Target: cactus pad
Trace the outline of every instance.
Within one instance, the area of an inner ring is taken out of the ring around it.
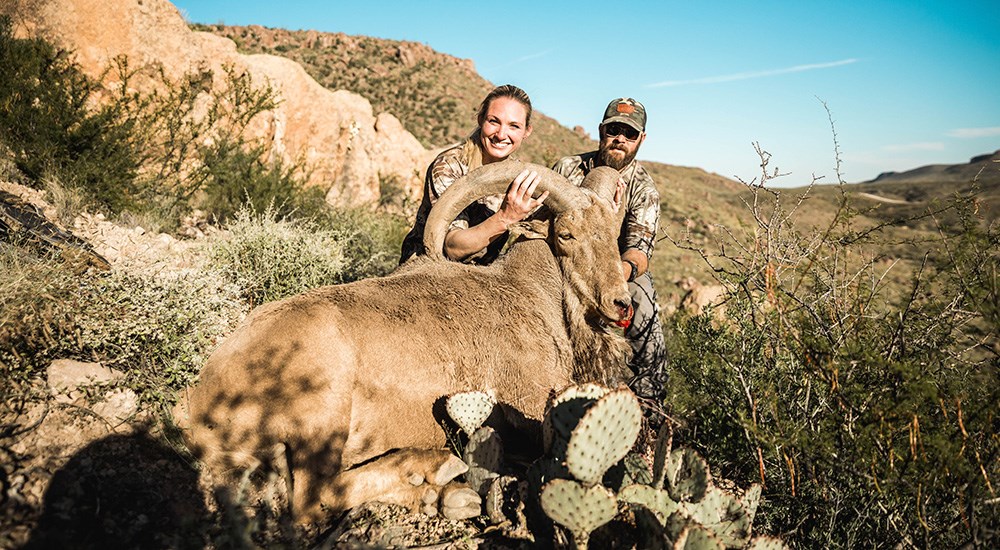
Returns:
[[[703,497],[698,503],[685,503],[681,506],[689,513],[690,517],[717,536],[727,547],[743,547],[749,541],[751,532],[751,521],[741,502],[731,495],[714,486],[710,486]]]
[[[673,434],[671,421],[667,420],[661,425],[654,444],[654,452],[652,478],[652,486],[659,489],[664,488],[664,484],[666,476],[667,465],[672,449],[672,438]]]
[[[760,536],[753,539],[747,547],[747,550],[788,550],[788,546],[784,544],[781,540],[774,537],[766,536]]]
[[[542,426],[543,430],[543,447],[546,452],[558,455],[562,455],[564,448],[553,450],[553,445],[559,439],[559,447],[564,447],[570,436],[572,430],[588,408],[597,400],[607,394],[610,390],[602,385],[590,383],[567,387],[547,404]]]
[[[496,402],[491,394],[481,391],[470,391],[453,394],[446,399],[446,410],[451,418],[466,434],[470,435],[482,425],[492,412]]]
[[[572,476],[588,485],[599,482],[609,468],[624,457],[634,444],[640,430],[642,414],[638,401],[630,390],[624,388],[609,392],[590,406],[573,430],[566,451],[566,464]]]
[[[665,490],[658,489],[645,485],[637,484],[623,488],[618,495],[619,501],[642,505],[654,513],[661,524],[665,524],[667,519],[675,512],[679,510],[679,504],[673,500]]]
[[[649,465],[643,456],[637,453],[631,452],[623,459],[623,465],[626,477],[632,483],[640,483],[649,485],[653,482],[649,468]]]
[[[465,478],[470,487],[482,496],[486,493],[490,480],[499,476],[502,464],[503,448],[502,440],[492,428],[482,427],[473,432],[464,450],[463,458],[470,468],[465,474]]]
[[[649,465],[643,456],[631,450],[623,459],[614,465],[607,471],[602,479],[602,483],[616,492],[627,486],[635,484],[641,484],[650,485],[652,481]]]
[[[762,485],[755,483],[749,488],[740,500],[751,522],[754,520],[757,508],[760,501],[762,490]]]
[[[612,520],[617,513],[617,502],[613,493],[608,489],[600,485],[595,485],[588,488],[576,481],[561,479],[554,479],[545,484],[540,495],[540,501],[543,511],[552,519],[572,532],[575,540],[586,539],[593,530]]]
[[[673,548],[676,550],[724,550],[725,545],[709,531],[696,524],[687,524],[676,538]]]
[[[633,520],[636,528],[636,548],[666,548],[665,544],[668,539],[662,520],[651,510],[642,504],[636,503],[629,503],[629,509],[632,513]]]
[[[697,502],[702,499],[712,481],[707,464],[695,451],[688,449],[677,449],[671,453],[666,469],[667,477],[666,484],[672,498],[679,502]]]

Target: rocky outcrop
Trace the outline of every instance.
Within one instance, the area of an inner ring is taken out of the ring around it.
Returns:
[[[239,54],[233,41],[210,34],[190,30],[178,10],[166,0],[15,0],[6,10],[17,12],[18,35],[38,35],[75,52],[76,60],[88,74],[100,78],[116,56],[126,55],[132,68],[157,64],[173,79],[193,70],[221,73],[226,66],[251,74],[256,85],[271,85],[280,100],[276,109],[257,117],[249,132],[268,141],[273,154],[288,161],[305,161],[310,183],[327,190],[328,200],[347,205],[371,204],[379,200],[381,183],[390,179],[413,199],[419,199],[422,172],[433,156],[389,113],[374,114],[369,101],[351,92],[326,90],[294,62],[276,56]]]
[[[695,316],[700,315],[706,311],[709,307],[719,308],[723,303],[727,295],[726,287],[716,284],[703,284],[693,277],[684,277],[678,282],[678,286],[686,292],[680,303],[680,309],[684,310]]]
[[[67,359],[58,359],[53,361],[46,371],[47,384],[56,404],[66,404],[89,410],[112,427],[117,426],[129,420],[138,412],[139,406],[138,396],[129,388],[115,388],[114,383],[124,378],[123,374],[112,370],[100,364]],[[97,397],[88,396],[88,390],[93,387],[90,393],[97,393]]]

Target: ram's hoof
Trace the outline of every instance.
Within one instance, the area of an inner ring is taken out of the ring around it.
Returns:
[[[480,496],[473,490],[464,484],[454,483],[450,483],[443,488],[440,503],[440,512],[445,518],[453,520],[462,520],[471,518],[481,515],[482,503]]]
[[[428,477],[428,481],[433,484],[443,486],[450,482],[460,475],[465,473],[469,469],[468,465],[457,456],[449,454],[448,458],[432,473]]]

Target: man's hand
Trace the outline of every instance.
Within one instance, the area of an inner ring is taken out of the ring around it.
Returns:
[[[649,266],[648,259],[645,254],[634,248],[629,248],[621,255],[622,268],[626,281],[631,281],[646,272]]]
[[[619,177],[616,183],[616,187],[614,195],[613,201],[615,212],[618,212],[621,207],[621,204],[624,198],[626,183],[623,178]]]

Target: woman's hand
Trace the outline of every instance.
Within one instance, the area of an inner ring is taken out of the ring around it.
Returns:
[[[532,196],[540,180],[538,172],[526,169],[516,176],[510,185],[497,215],[506,227],[524,219],[544,202],[549,195],[548,191],[543,192],[537,199]]]

